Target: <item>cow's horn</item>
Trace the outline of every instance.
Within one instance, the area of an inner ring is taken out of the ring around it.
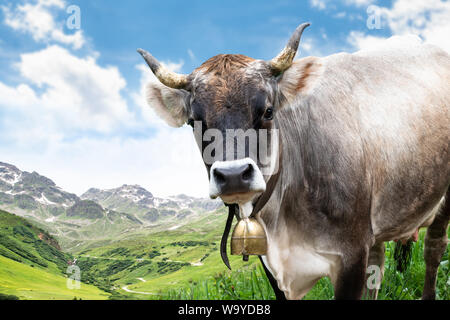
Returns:
[[[300,41],[301,36],[305,28],[311,24],[309,23],[303,23],[297,27],[294,33],[293,33],[286,46],[278,55],[269,62],[272,70],[275,74],[281,73],[290,67],[296,54]]]
[[[172,88],[178,89],[182,89],[186,87],[188,83],[188,76],[184,74],[178,74],[167,69],[155,58],[148,52],[142,49],[137,49],[138,53],[140,53],[152,71],[159,80],[161,82],[165,85]]]

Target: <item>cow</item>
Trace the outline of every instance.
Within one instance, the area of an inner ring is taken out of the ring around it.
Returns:
[[[209,59],[188,75],[171,72],[147,51],[138,49],[159,82],[151,82],[147,87],[148,104],[172,127],[200,124],[202,133],[211,128],[226,135],[229,130],[276,130],[275,138],[270,140],[267,155],[277,165],[263,171],[260,159],[246,149],[243,155],[227,158],[228,152],[217,152],[213,161],[204,161],[208,174],[211,197],[219,197],[228,205],[239,205],[240,217],[247,217],[261,198],[265,199],[255,216],[267,234],[267,254],[261,257],[265,267],[286,299],[301,299],[322,277],[329,277],[334,287],[334,299],[361,299],[366,290],[375,299],[378,287],[367,288],[368,268],[375,267],[383,273],[385,241],[404,241],[414,236],[419,228],[427,226],[424,254],[426,273],[422,299],[434,299],[438,266],[447,246],[447,228],[450,216],[449,188],[450,178],[449,146],[450,138],[450,56],[436,46],[422,43],[416,36],[394,37],[386,41],[383,47],[369,51],[335,54],[325,57],[305,57],[294,61],[303,31],[310,23],[304,23],[297,27],[283,50],[269,62],[238,54],[220,54]],[[198,147],[203,152],[210,145],[203,140]]]

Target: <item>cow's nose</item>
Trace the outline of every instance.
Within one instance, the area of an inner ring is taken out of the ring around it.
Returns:
[[[216,182],[220,189],[220,193],[223,195],[235,193],[245,192],[249,191],[250,184],[253,178],[254,172],[253,165],[247,163],[239,166],[230,167],[226,168],[215,168],[213,171],[214,178]]]
[[[245,158],[243,159],[228,161],[217,161],[211,166],[210,173],[210,179],[209,194],[212,199],[219,197],[226,203],[245,203],[251,200],[256,195],[265,191],[266,185],[262,174],[255,162],[250,158]]]
[[[210,173],[210,182],[209,191],[210,197],[214,199],[219,197],[226,203],[246,203],[252,200],[256,195],[265,191],[266,185],[262,173],[254,161],[250,158],[245,158],[243,159],[228,161],[217,161],[211,166]]]

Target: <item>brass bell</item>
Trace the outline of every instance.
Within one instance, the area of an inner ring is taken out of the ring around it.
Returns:
[[[232,234],[231,243],[231,255],[243,255],[244,257],[248,255],[265,255],[267,252],[267,240],[265,232],[262,226],[256,219],[252,218],[246,218],[240,220],[235,227]]]

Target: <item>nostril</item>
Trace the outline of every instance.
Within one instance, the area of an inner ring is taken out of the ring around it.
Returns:
[[[242,179],[245,181],[250,180],[252,178],[253,172],[253,166],[249,164],[248,164],[246,169],[243,171],[242,175]]]
[[[225,177],[219,170],[215,169],[214,168],[213,174],[215,179],[217,183],[221,184],[225,183],[226,180]]]

